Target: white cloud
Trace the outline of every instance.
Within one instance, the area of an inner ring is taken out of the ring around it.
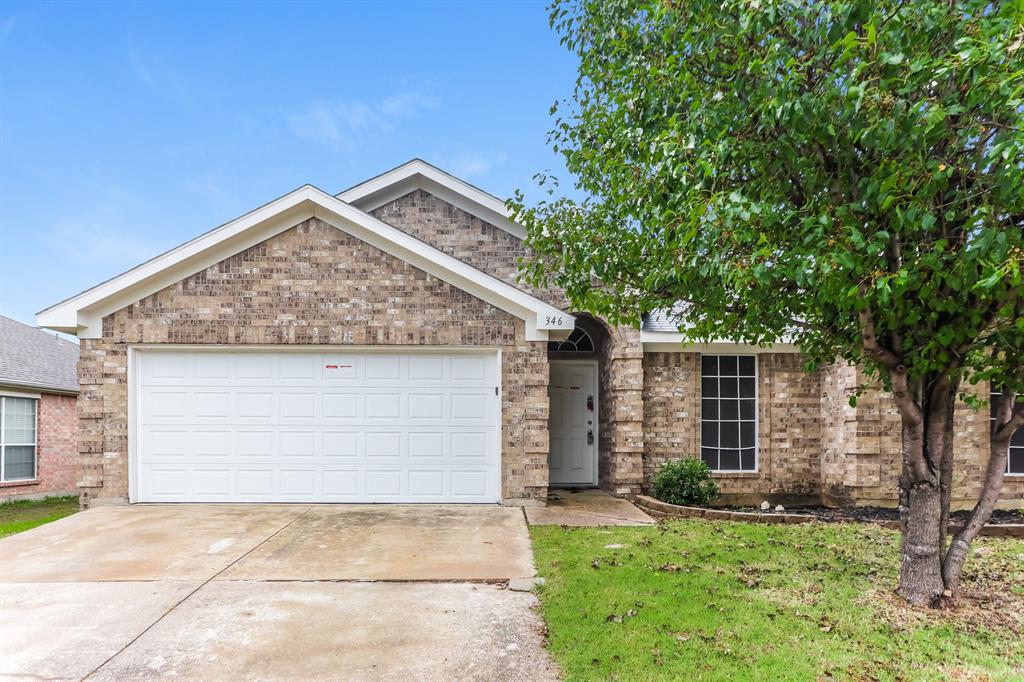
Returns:
[[[17,22],[16,18],[12,16],[0,19],[0,37],[6,38],[13,30]]]
[[[288,119],[288,128],[295,136],[308,141],[323,145],[334,151],[344,151],[353,148],[358,141],[374,134],[386,134],[393,129],[398,119],[412,117],[425,110],[435,108],[440,104],[436,97],[418,92],[409,92],[391,96],[375,103],[356,100],[331,102],[320,101],[309,104],[304,111],[290,115]]]
[[[436,109],[440,103],[437,97],[422,92],[414,91],[396,95],[386,98],[380,102],[379,109],[385,116],[403,117],[415,115],[421,111],[431,109]]]
[[[507,155],[504,151],[488,152],[477,150],[463,150],[455,153],[441,155],[441,164],[447,170],[457,176],[466,179],[485,175],[493,169],[505,163]]]

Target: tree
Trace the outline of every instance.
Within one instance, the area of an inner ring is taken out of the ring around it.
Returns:
[[[531,256],[522,264],[526,280],[563,287],[573,305],[619,322],[635,322],[640,312],[675,306],[682,332],[691,340],[725,338],[756,345],[791,338],[814,366],[840,359],[858,364],[891,393],[901,415],[903,462],[898,486],[903,540],[899,593],[913,604],[952,604],[969,544],[990,515],[1000,493],[1010,437],[1024,418],[1024,231],[1024,2],[898,0],[815,2],[808,0],[556,0],[549,15],[565,46],[580,59],[573,95],[552,108],[556,121],[548,140],[564,159],[583,201],[557,196],[557,179],[539,176],[550,197],[529,207],[519,192],[509,205],[527,229]],[[963,382],[982,380],[1003,386],[982,493],[965,528],[946,543],[953,469],[953,416]]]

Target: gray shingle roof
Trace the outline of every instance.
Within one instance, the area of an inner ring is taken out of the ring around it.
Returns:
[[[641,328],[643,331],[666,332],[678,332],[679,325],[672,311],[667,309],[658,309],[645,315],[643,319]]]
[[[52,333],[26,325],[0,315],[0,385],[24,386],[43,390],[47,389],[64,392],[78,392],[77,367],[79,348],[77,344],[58,337]]]

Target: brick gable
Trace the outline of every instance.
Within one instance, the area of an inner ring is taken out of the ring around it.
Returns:
[[[128,492],[127,419],[127,349],[130,344],[149,343],[245,345],[381,345],[484,346],[502,349],[502,497],[508,499],[544,497],[547,486],[547,359],[545,343],[526,342],[524,321],[314,218],[105,317],[102,339],[83,339],[80,365],[82,404],[80,429],[85,500],[101,502],[125,501]]]

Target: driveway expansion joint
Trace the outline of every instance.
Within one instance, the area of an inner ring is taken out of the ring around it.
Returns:
[[[82,678],[83,682],[96,674],[104,667],[130,647],[182,604],[211,582],[218,576],[229,569],[264,544],[299,520],[310,511],[312,507],[307,507],[300,513],[241,555],[208,578],[166,610],[163,614],[140,632],[132,639]]]

